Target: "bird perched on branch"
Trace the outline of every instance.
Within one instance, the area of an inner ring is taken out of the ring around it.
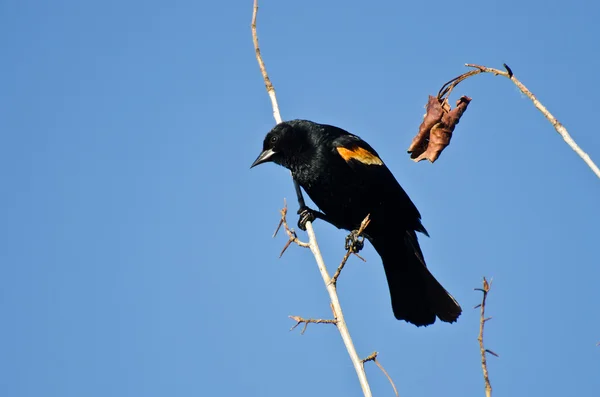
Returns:
[[[338,228],[352,231],[357,229],[368,213],[371,220],[364,233],[382,259],[390,291],[392,308],[396,318],[420,326],[433,325],[437,316],[441,321],[453,323],[461,313],[460,305],[442,286],[428,270],[418,241],[416,231],[429,235],[421,222],[420,213],[374,149],[359,137],[337,127],[304,120],[293,120],[278,124],[265,137],[262,152],[251,167],[268,162],[273,162],[289,169],[295,179],[319,208],[321,212],[305,207],[297,211],[300,215],[299,227],[305,230],[305,223],[317,218],[327,221]]]

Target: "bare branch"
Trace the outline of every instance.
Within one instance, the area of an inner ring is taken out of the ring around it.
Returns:
[[[294,243],[301,247],[309,248],[309,243],[303,242],[298,238],[294,230],[289,228],[287,221],[287,204],[284,199],[284,207],[280,211],[281,216],[279,224],[273,236],[275,236],[283,224],[283,226],[285,231],[289,238],[287,242],[281,252],[279,256],[281,258],[289,246]]]
[[[484,276],[483,281],[483,288],[475,288],[475,290],[483,292],[482,302],[474,308],[480,307],[480,325],[478,339],[480,348],[482,371],[485,384],[485,389],[486,397],[492,397],[492,390],[487,367],[486,352],[498,357],[498,355],[484,346],[484,327],[486,322],[491,319],[491,317],[485,318],[485,308],[487,295],[491,287],[491,280],[489,283]]]
[[[531,100],[536,108],[544,115],[563,139],[580,157],[588,166],[596,176],[600,178],[600,169],[593,161],[586,152],[582,150],[571,136],[567,130],[548,110],[525,85],[518,80],[514,75],[512,70],[505,64],[503,65],[506,71],[475,64],[466,64],[464,65],[473,69],[444,84],[438,93],[437,100],[441,103],[448,103],[448,99],[453,89],[461,82],[472,76],[482,73],[488,73],[505,77],[511,80],[519,89],[519,90]],[[415,147],[415,141],[421,134],[421,130],[410,147]]]
[[[336,324],[338,320],[332,319],[316,319],[308,318],[310,319],[305,319],[299,316],[290,316],[288,317],[298,322],[289,330],[291,331],[293,330],[301,324],[305,324],[301,332],[302,336],[306,330],[309,323],[320,324]]]
[[[256,56],[259,66],[265,85],[268,94],[271,101],[272,106],[273,110],[273,115],[277,124],[281,123],[282,119],[280,113],[274,87],[269,78],[264,61],[263,62],[262,56],[259,45],[257,33],[256,24],[258,11],[258,0],[254,0],[253,12],[251,25],[252,35]]]
[[[399,394],[395,385],[392,379],[388,373],[379,361],[377,360],[378,352],[373,352],[373,353],[364,359],[362,360],[363,364],[370,361],[373,361],[379,368],[384,374],[386,376],[392,387],[396,396],[399,397]]]
[[[568,132],[566,128],[558,121],[524,84],[521,83],[513,74],[512,70],[505,64],[504,65],[507,71],[505,72],[495,69],[473,64],[466,64],[466,66],[478,69],[486,73],[491,73],[509,78],[533,103],[536,108],[544,115],[553,126],[558,133],[564,140],[582,159],[600,179],[600,170],[596,164],[591,159],[588,154],[582,150]]]
[[[314,256],[325,285],[330,297],[332,310],[336,320],[335,324],[342,338],[354,367],[358,377],[363,393],[365,397],[371,397],[372,395],[363,364],[359,358],[347,327],[340,304],[335,285],[331,283],[331,279],[321,254],[311,222],[306,222],[305,226],[309,237],[309,247]],[[251,28],[256,57],[262,74],[266,89],[272,104],[274,118],[277,123],[281,123],[282,119],[279,110],[274,87],[269,78],[266,69],[259,46],[256,25],[258,9],[258,0],[254,0]],[[299,200],[302,200],[299,187],[294,180]]]
[[[347,251],[333,276],[331,277],[330,284],[336,285],[338,277],[339,277],[347,261],[352,254],[356,255],[360,259],[366,262],[364,258],[363,258],[355,251],[354,244],[349,244],[347,250]],[[354,238],[357,239],[360,237],[370,222],[370,214],[368,214],[362,222],[358,230],[353,235]]]

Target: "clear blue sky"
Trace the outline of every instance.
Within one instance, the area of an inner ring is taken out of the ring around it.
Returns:
[[[7,0],[0,2],[0,190],[0,395],[8,397],[203,396],[360,396],[360,387],[335,328],[312,325],[302,337],[287,316],[330,317],[328,299],[310,252],[294,247],[278,260],[285,237],[271,238],[284,197],[297,209],[289,173],[273,164],[248,170],[274,120],[254,56],[249,27],[253,1],[63,1],[43,2]],[[364,357],[376,349],[403,396],[483,396],[477,341],[479,293],[473,291],[484,275],[494,278],[486,343],[502,357],[489,359],[495,396],[532,395],[536,396],[595,395],[600,389],[600,277],[598,237],[600,182],[510,81],[485,74],[463,84],[454,93],[474,98],[447,151],[435,165],[411,162],[405,152],[421,121],[427,97],[449,79],[465,71],[466,61],[500,68],[505,61],[567,128],[594,160],[600,162],[600,136],[597,125],[600,59],[598,52],[600,6],[594,2],[527,1],[480,2],[316,1],[264,1],[258,21],[263,53],[279,96],[283,119],[302,118],[334,124],[358,134],[375,147],[420,209],[431,239],[421,238],[428,264],[465,309],[458,323],[419,328],[394,320],[381,263],[370,245],[363,253],[368,263],[352,260],[339,281],[340,297],[359,353]],[[323,223],[314,224],[328,265],[335,266],[342,256],[344,232]],[[375,395],[393,395],[389,384],[377,368],[369,364],[367,371]]]

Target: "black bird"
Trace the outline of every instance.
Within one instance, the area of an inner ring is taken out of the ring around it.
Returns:
[[[300,228],[307,219],[320,218],[341,229],[356,230],[367,214],[371,215],[371,221],[364,233],[382,259],[390,291],[392,308],[396,318],[420,326],[432,325],[437,317],[442,321],[451,323],[457,320],[462,310],[457,302],[434,277],[427,268],[418,242],[416,231],[429,236],[421,221],[420,213],[373,148],[357,136],[337,127],[304,120],[293,120],[278,124],[266,135],[263,145],[263,150],[251,167],[267,162],[273,162],[291,170],[293,177],[306,192],[322,212],[315,211],[306,207],[301,209]]]

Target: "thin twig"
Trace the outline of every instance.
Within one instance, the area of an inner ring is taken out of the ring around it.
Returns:
[[[483,281],[483,288],[476,288],[475,290],[483,292],[482,302],[474,308],[480,308],[480,325],[478,339],[480,348],[482,371],[485,384],[485,389],[486,397],[492,397],[492,387],[489,379],[489,375],[487,367],[486,352],[498,357],[498,355],[484,346],[484,329],[485,323],[491,319],[491,317],[485,318],[485,308],[487,296],[491,286],[491,280],[489,283],[484,276]]]
[[[449,97],[452,91],[459,83],[472,76],[482,72],[479,70],[472,70],[461,75],[449,81],[442,86],[438,93],[437,98],[441,99],[445,96],[446,101]]]
[[[336,324],[338,320],[332,319],[311,319],[313,318],[306,319],[299,316],[289,316],[289,317],[297,322],[294,326],[290,328],[290,331],[294,330],[294,329],[299,326],[297,325],[304,324],[304,326],[301,332],[302,336],[306,330],[309,323],[320,324]]]
[[[271,101],[272,106],[273,110],[273,115],[277,124],[281,123],[282,119],[280,113],[274,87],[269,78],[264,61],[263,61],[258,40],[256,25],[258,10],[258,0],[254,0],[253,12],[251,26],[252,35],[256,56],[259,66],[265,85],[268,94]]]
[[[381,363],[377,360],[378,352],[373,352],[373,353],[364,359],[362,360],[363,364],[369,361],[372,361],[377,365],[387,378],[391,385],[393,389],[396,396],[399,397],[399,394],[395,385],[392,379]]]
[[[306,228],[309,238],[309,247],[314,256],[325,285],[330,297],[332,309],[335,314],[336,323],[335,324],[343,340],[358,377],[363,393],[365,397],[371,397],[372,395],[363,365],[357,353],[353,343],[345,321],[335,286],[330,283],[331,278],[329,274],[321,254],[311,222],[306,222]],[[254,0],[253,12],[251,26],[252,34],[256,56],[263,78],[266,88],[272,104],[274,118],[277,123],[281,123],[282,119],[279,110],[274,87],[269,78],[266,69],[260,50],[256,28],[256,24],[258,9],[258,0]]]
[[[336,285],[338,277],[339,277],[347,261],[352,253],[351,249],[348,249],[341,262],[334,274],[331,278],[330,283],[334,285]]]
[[[347,251],[333,276],[331,277],[330,284],[336,285],[338,277],[339,277],[347,261],[352,254],[356,255],[360,259],[366,262],[366,260],[359,255],[354,251],[352,246],[350,246]],[[355,238],[359,238],[362,234],[370,222],[370,214],[368,214],[361,223],[359,228],[355,235]]]
[[[464,64],[466,66],[474,69],[452,80],[444,85],[438,94],[438,99],[445,95],[447,98],[456,85],[467,78],[482,73],[489,73],[505,77],[511,80],[519,89],[519,90],[531,100],[536,108],[542,113],[572,150],[576,152],[598,178],[600,178],[600,169],[593,161],[586,152],[582,150],[571,136],[567,130],[548,110],[525,85],[518,80],[514,75],[512,70],[504,63],[505,71],[475,64]]]
[[[301,247],[309,248],[309,243],[304,242],[299,239],[296,234],[294,230],[289,228],[287,221],[287,204],[284,199],[284,207],[280,211],[281,216],[279,224],[274,234],[274,237],[278,231],[281,227],[283,225],[285,231],[289,238],[282,250],[279,256],[281,258],[289,246],[294,243]]]

